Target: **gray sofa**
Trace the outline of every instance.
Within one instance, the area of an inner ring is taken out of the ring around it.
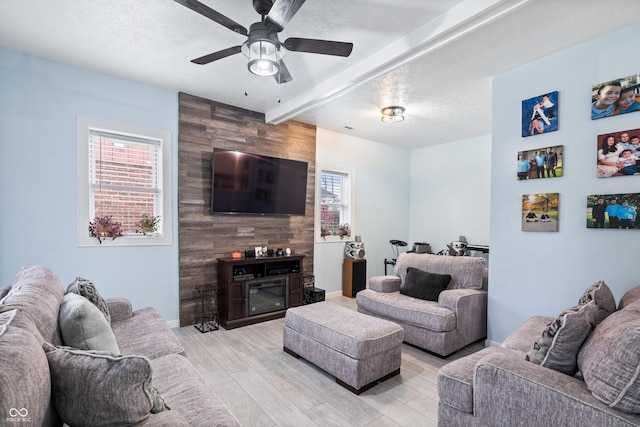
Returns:
[[[588,289],[577,306],[563,311],[556,319],[540,316],[531,317],[503,342],[502,347],[489,347],[446,365],[440,369],[438,379],[439,407],[439,425],[444,427],[457,426],[600,426],[640,426],[640,309],[640,286],[627,292],[621,300],[617,310],[612,296],[598,296],[594,289],[608,290],[600,282]]]
[[[370,277],[369,288],[358,292],[356,296],[358,312],[390,320],[401,325],[405,332],[404,341],[444,357],[471,343],[486,337],[486,317],[488,272],[482,258],[470,257],[440,256],[428,254],[402,253],[398,258],[392,275]],[[402,293],[406,285],[407,273],[410,268],[438,275],[450,275],[451,279],[446,288],[431,300],[413,297]]]
[[[214,394],[201,376],[183,354],[183,348],[159,313],[151,307],[133,311],[128,299],[106,299],[113,332],[121,355],[117,357],[109,353],[81,351],[65,347],[59,325],[59,314],[65,291],[58,277],[49,269],[39,266],[22,267],[12,285],[0,289],[0,404],[0,425],[60,426],[64,423],[74,425],[214,426],[238,426],[237,421]]]

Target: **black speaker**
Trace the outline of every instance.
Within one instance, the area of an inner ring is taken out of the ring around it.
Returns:
[[[349,297],[355,297],[358,292],[366,288],[366,259],[361,259],[357,260],[353,259],[345,259],[343,266],[343,295]]]
[[[244,252],[245,258],[252,258],[256,257],[255,250],[245,250]]]
[[[318,288],[314,288],[314,302],[316,302],[325,301],[325,290],[323,289]]]

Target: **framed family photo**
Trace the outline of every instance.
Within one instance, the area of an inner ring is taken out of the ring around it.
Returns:
[[[619,176],[633,175],[640,176],[640,128],[602,134],[597,136],[596,150],[597,154],[596,167],[597,178],[605,178]]]
[[[563,164],[564,160],[563,149],[563,145],[546,147],[518,152],[517,169],[517,180],[523,181],[524,180],[559,177],[563,176]]]
[[[526,194],[522,196],[522,231],[557,232],[558,230],[559,193],[539,193],[537,194]]]
[[[521,125],[522,133],[522,137],[527,137],[558,130],[558,91],[554,91],[531,98],[522,101],[522,121]]]
[[[596,84],[592,86],[592,103],[591,116],[592,120],[640,111],[640,73],[638,73],[610,81]]]
[[[599,194],[587,196],[586,223],[587,228],[639,229],[640,225],[637,220],[637,212],[640,207],[640,193],[623,193],[621,194]]]

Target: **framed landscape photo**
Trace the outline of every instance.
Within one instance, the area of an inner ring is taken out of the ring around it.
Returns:
[[[564,161],[563,146],[559,145],[560,146],[544,147],[518,152],[517,169],[517,180],[523,181],[524,180],[559,177],[563,176],[563,165]]]
[[[625,77],[592,85],[592,103],[591,116],[592,120],[640,111],[640,73],[636,73]]]
[[[623,193],[619,194],[599,194],[587,196],[586,223],[587,228],[618,229],[640,229],[640,225],[637,220],[637,213],[640,208],[640,193]]]
[[[522,137],[534,136],[539,134],[552,132],[558,130],[558,91],[554,91],[531,98],[522,101],[522,121],[521,125],[522,133]]]
[[[598,135],[596,144],[596,171],[597,177],[602,178],[633,175],[640,176],[640,128],[639,128]]]
[[[557,232],[558,230],[559,193],[539,193],[537,194],[526,194],[522,196],[522,231]]]

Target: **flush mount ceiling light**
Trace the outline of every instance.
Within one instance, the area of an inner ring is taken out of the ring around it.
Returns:
[[[404,116],[405,108],[400,106],[390,106],[384,108],[381,110],[382,116],[381,120],[385,123],[396,123],[404,121]]]
[[[268,30],[262,22],[251,24],[248,40],[241,46],[242,53],[249,59],[248,64],[248,68],[251,73],[260,76],[271,76],[279,73],[279,63],[284,55],[285,51],[274,32]]]

